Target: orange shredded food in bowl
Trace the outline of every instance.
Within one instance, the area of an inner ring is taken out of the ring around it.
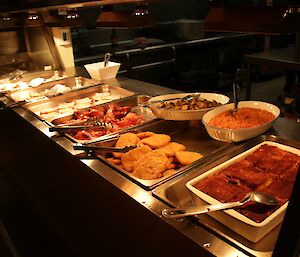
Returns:
[[[220,128],[234,129],[249,128],[255,127],[272,121],[275,117],[271,112],[265,110],[245,107],[246,108],[239,108],[237,112],[233,114],[233,110],[228,110],[219,114],[214,117],[209,121],[209,125],[211,125]]]

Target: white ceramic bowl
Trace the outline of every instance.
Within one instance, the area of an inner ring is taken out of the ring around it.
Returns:
[[[120,63],[113,62],[109,61],[106,67],[104,67],[104,62],[93,63],[85,65],[84,66],[90,75],[93,79],[103,80],[116,77],[120,67]]]
[[[240,101],[238,107],[240,108],[247,107],[265,110],[270,112],[274,115],[274,119],[267,123],[252,128],[234,129],[228,129],[215,127],[208,124],[211,119],[215,116],[223,112],[234,108],[234,104],[227,104],[223,106],[218,107],[208,112],[203,116],[202,121],[209,135],[213,138],[220,141],[233,142],[237,142],[249,139],[259,135],[271,128],[274,122],[280,114],[280,109],[276,106],[272,104],[264,102],[256,101]]]
[[[161,100],[165,100],[177,98],[182,98],[188,95],[193,94],[191,93],[180,93],[178,94],[170,94],[158,96],[154,97],[149,100],[148,99],[149,106],[155,116],[162,119],[169,120],[201,120],[204,114],[213,109],[217,107],[198,110],[168,110],[160,108],[156,108],[159,103],[154,103]],[[200,97],[209,101],[213,101],[214,100],[222,104],[223,105],[229,102],[230,99],[226,96],[221,94],[213,93],[200,93]]]

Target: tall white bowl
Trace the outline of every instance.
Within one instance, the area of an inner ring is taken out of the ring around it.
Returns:
[[[239,129],[232,129],[220,128],[210,125],[209,126],[209,122],[212,118],[221,113],[228,110],[233,110],[234,106],[233,103],[218,107],[208,112],[203,116],[202,121],[209,135],[213,138],[220,141],[231,142],[237,142],[246,140],[252,138],[261,134],[271,128],[274,122],[280,114],[280,109],[276,106],[272,104],[264,102],[258,101],[240,101],[238,107],[240,108],[247,107],[265,110],[270,112],[274,115],[274,119],[269,122],[256,127]]]

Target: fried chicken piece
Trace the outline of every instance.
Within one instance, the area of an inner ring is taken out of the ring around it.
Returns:
[[[140,132],[136,134],[139,139],[143,139],[151,136],[155,134],[154,132],[146,131],[144,132]]]
[[[163,152],[168,156],[174,156],[177,151],[182,151],[186,150],[186,147],[182,144],[175,142],[169,142],[168,144],[157,149],[158,150]]]
[[[163,176],[166,176],[174,174],[176,171],[177,173],[177,170],[170,168],[172,169],[168,169],[163,172]]]
[[[134,168],[133,166],[135,162],[148,153],[152,151],[152,150],[149,146],[145,145],[141,146],[140,146],[125,153],[121,156],[121,162],[127,172],[131,172],[135,169]]]
[[[203,155],[199,154],[201,153],[186,151],[177,151],[175,154],[176,159],[180,162],[181,165],[188,165],[199,159],[203,157]]]
[[[151,136],[143,139],[140,141],[144,144],[149,146],[153,149],[155,149],[163,146],[167,144],[171,141],[171,137],[169,135],[163,134],[155,134]]]
[[[113,164],[117,165],[121,164],[121,160],[116,158],[112,158],[114,157],[110,158],[107,158],[107,162],[108,161]]]
[[[127,146],[132,145],[136,146],[137,144],[140,140],[136,135],[137,134],[131,133],[125,133],[121,135],[120,136],[116,143],[115,147],[121,148]],[[121,157],[123,154],[124,153],[114,152],[113,151],[113,156],[117,158],[121,158]]]
[[[148,180],[157,179],[162,177],[167,165],[169,160],[167,156],[163,153],[155,150],[148,153],[134,163],[134,171],[131,173],[135,176],[141,179]]]

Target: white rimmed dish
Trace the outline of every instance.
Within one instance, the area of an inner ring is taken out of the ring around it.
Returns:
[[[245,216],[238,212],[233,209],[208,213],[212,217],[229,228],[250,241],[255,243],[262,239],[264,236],[281,223],[284,217],[288,202],[286,202],[279,208],[260,223],[254,221]],[[269,141],[265,141],[238,155],[211,169],[187,182],[186,187],[193,193],[191,194],[195,205],[214,204],[219,204],[220,202],[216,199],[201,191],[194,186],[199,182],[211,176],[216,175],[222,170],[231,165],[243,159],[248,155],[252,153],[256,150],[262,145],[266,144],[278,147],[278,148],[295,154],[300,155],[300,150],[296,148],[275,142]]]
[[[257,136],[263,133],[272,127],[273,124],[280,114],[280,109],[276,106],[272,104],[266,102],[256,101],[240,101],[238,107],[240,108],[247,107],[265,110],[270,112],[274,115],[274,119],[271,121],[256,127],[239,129],[232,129],[220,128],[210,125],[209,126],[209,121],[214,117],[219,114],[228,110],[233,110],[235,104],[227,104],[223,106],[218,107],[208,112],[203,116],[202,121],[209,135],[213,138],[220,141],[231,142],[237,142],[246,140]]]
[[[204,114],[213,109],[217,107],[215,107],[197,110],[170,110],[161,108],[157,108],[159,101],[163,101],[165,100],[177,98],[180,99],[188,95],[192,94],[194,93],[180,93],[176,94],[168,94],[154,97],[149,100],[148,101],[149,107],[152,111],[155,116],[161,119],[170,120],[201,120]],[[200,98],[207,99],[205,100],[211,101],[215,100],[223,105],[228,103],[230,99],[225,95],[214,93],[198,93],[196,94],[200,94]]]

